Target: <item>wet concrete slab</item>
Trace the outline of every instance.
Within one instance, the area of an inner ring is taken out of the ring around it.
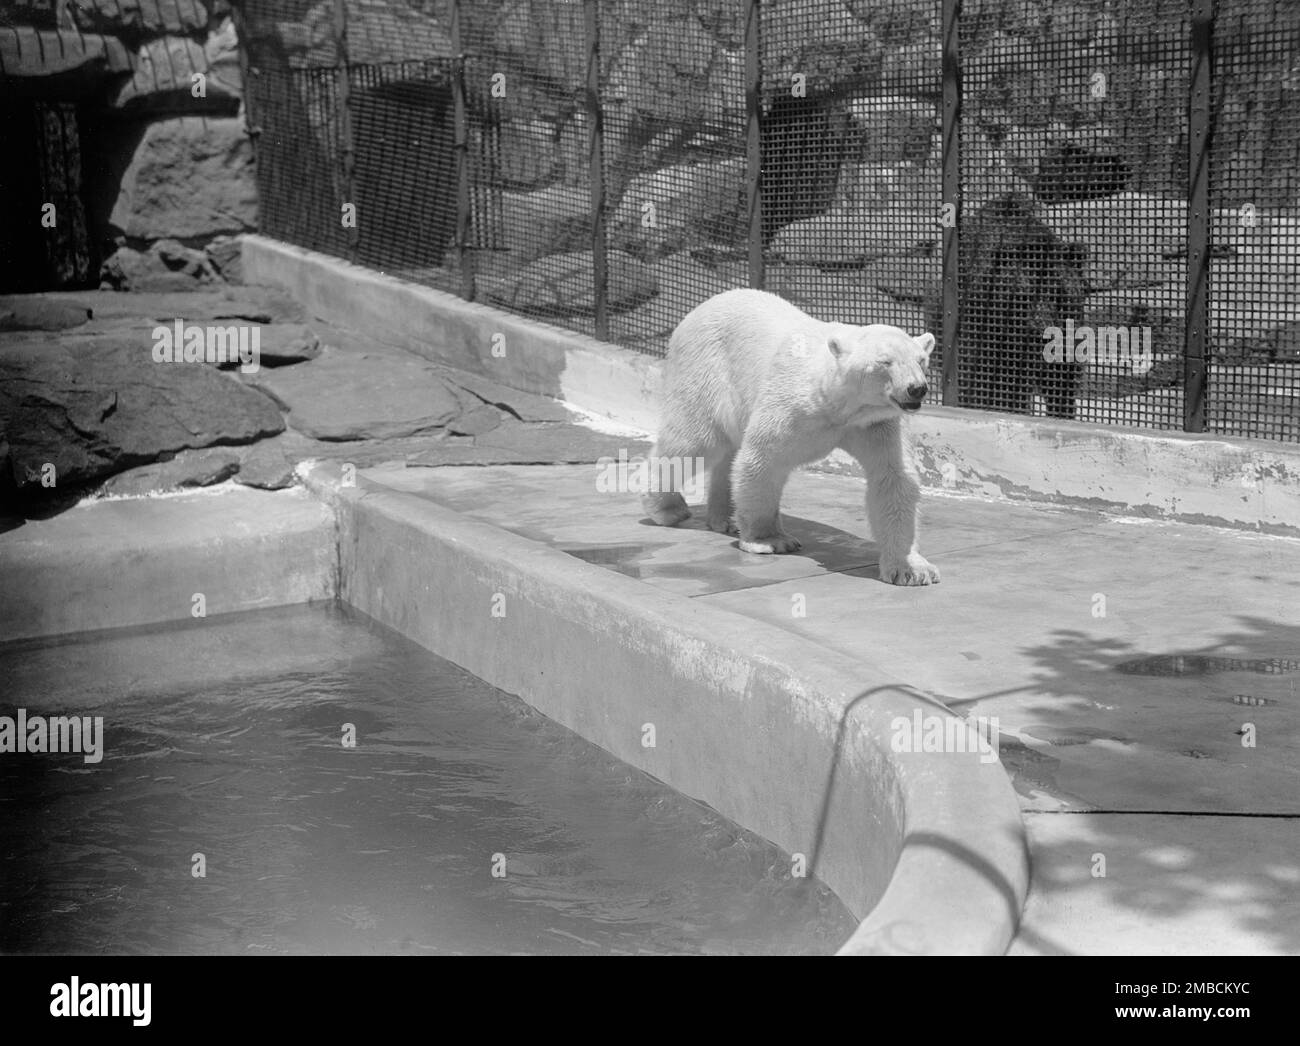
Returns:
[[[1173,810],[1300,814],[1300,662],[1300,545],[1288,539],[1259,538],[1171,525],[1137,526],[1107,521],[1098,527],[936,554],[945,580],[931,592],[882,585],[871,571],[851,570],[806,585],[778,585],[759,594],[721,593],[710,602],[787,628],[835,649],[872,660],[964,714],[999,718],[1004,759],[1027,809]],[[930,509],[934,519],[957,506],[942,500]],[[791,616],[794,596],[802,596],[805,617]],[[1009,509],[1004,524],[1015,529],[1020,509]]]
[[[861,481],[809,473],[794,477],[786,503],[793,511],[784,515],[788,530],[804,543],[799,555],[763,556],[740,552],[735,537],[709,531],[704,523],[703,496],[689,494],[693,517],[677,529],[654,526],[642,512],[635,492],[602,490],[602,468],[599,464],[528,469],[511,467],[412,469],[397,463],[366,474],[392,488],[426,497],[468,516],[561,548],[573,554],[683,595],[694,596],[778,585],[787,581],[861,568],[872,574],[878,561],[876,545],[868,539]],[[992,540],[976,514],[985,503],[962,500],[965,510],[935,523],[927,535],[927,550],[953,550]],[[1090,514],[1059,510],[1043,512],[1024,522],[1025,533],[1057,533],[1096,524]],[[644,451],[644,445],[621,441],[631,456]],[[610,454],[617,454],[617,440],[611,437]]]
[[[1033,882],[1019,932],[1008,953],[1014,955],[1243,955],[1300,953],[1300,820],[1229,817],[1139,816],[1116,814],[1051,815],[1033,814],[1026,817],[1033,863]]]
[[[1002,760],[1026,812],[1037,877],[1020,951],[1251,952],[1273,948],[1282,936],[1300,934],[1300,913],[1270,897],[1268,883],[1300,878],[1300,850],[1291,820],[1300,806],[1300,541],[1205,527],[1118,519],[1083,510],[926,493],[921,549],[944,573],[940,586],[902,589],[879,582],[858,479],[811,473],[795,475],[786,493],[787,529],[806,543],[802,555],[766,557],[740,553],[733,538],[704,530],[700,513],[682,528],[655,528],[641,515],[635,494],[601,492],[593,467],[407,469],[390,465],[365,475],[646,582],[781,627],[910,682],[962,714],[997,718]],[[1183,888],[1173,870],[1159,886],[1142,854],[1157,842],[1186,850],[1197,871]],[[1240,881],[1243,898],[1259,893],[1264,914],[1286,923],[1267,934],[1213,883]],[[1110,880],[1099,887],[1075,866],[1089,839],[1100,839],[1110,860]]]

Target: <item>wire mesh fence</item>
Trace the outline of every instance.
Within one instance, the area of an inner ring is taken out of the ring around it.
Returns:
[[[763,286],[824,319],[934,330],[942,347],[934,356],[930,400],[964,407],[1092,422],[1298,440],[1300,423],[1300,8],[1280,0],[1016,0],[672,0],[648,6],[625,0],[318,0],[313,4],[247,0],[240,4],[251,65],[250,115],[256,126],[264,232],[652,354],[663,354],[673,327],[697,302],[732,286]]]

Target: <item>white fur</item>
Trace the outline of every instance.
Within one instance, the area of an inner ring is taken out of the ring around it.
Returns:
[[[934,335],[915,337],[889,325],[856,326],[818,321],[776,295],[742,288],[713,296],[690,312],[673,332],[667,360],[662,415],[654,454],[659,457],[703,458],[712,471],[708,501],[708,526],[715,531],[738,534],[741,548],[752,553],[796,552],[801,543],[781,531],[779,501],[790,471],[840,447],[857,457],[867,475],[867,515],[880,551],[880,577],[893,584],[922,585],[938,582],[939,572],[916,551],[916,535],[920,483],[902,432],[902,402],[912,401],[907,389],[924,384]],[[654,522],[672,527],[691,515],[680,492],[666,491],[644,495],[643,506]]]

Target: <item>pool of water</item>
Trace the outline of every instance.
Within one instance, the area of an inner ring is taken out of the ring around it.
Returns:
[[[0,753],[0,951],[82,953],[528,953],[830,953],[857,925],[838,898],[817,880],[792,877],[790,856],[486,684],[359,614],[341,608],[312,606],[0,647],[0,717],[103,716],[103,758],[91,764],[80,753]],[[356,746],[342,743],[350,723]]]

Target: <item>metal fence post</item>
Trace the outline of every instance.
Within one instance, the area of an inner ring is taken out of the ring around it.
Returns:
[[[355,150],[349,56],[347,42],[347,21],[346,0],[333,0],[333,27],[335,35],[337,61],[335,71],[336,96],[338,109],[339,143],[341,165],[343,202],[352,204],[356,209],[353,224],[344,227],[349,260],[355,263],[358,259],[360,236],[360,223],[364,217],[360,212],[355,195]]]
[[[744,0],[745,97],[747,118],[746,175],[748,226],[748,274],[750,287],[762,289],[765,283],[761,189],[762,143],[762,116],[761,95],[762,81],[760,24],[761,18],[761,0]]]
[[[958,375],[959,300],[959,233],[958,220],[961,211],[960,158],[961,79],[958,29],[960,12],[960,0],[944,0],[942,7],[942,102],[941,119],[942,187],[941,215],[942,227],[942,329],[940,333],[942,352],[942,403],[947,406],[957,406],[959,400]]]
[[[1188,107],[1189,148],[1189,197],[1187,215],[1187,291],[1184,368],[1184,430],[1191,432],[1205,432],[1206,355],[1209,314],[1208,290],[1210,242],[1210,162],[1213,131],[1212,98],[1212,45],[1215,0],[1193,0],[1191,28],[1191,77]]]
[[[453,124],[456,189],[456,220],[455,243],[456,262],[460,283],[460,295],[467,300],[473,300],[476,292],[474,257],[470,246],[471,230],[471,178],[469,148],[468,112],[466,93],[466,58],[463,46],[461,22],[461,0],[452,0],[450,22],[452,48],[454,53],[452,76]]]
[[[593,259],[594,333],[598,340],[608,340],[608,322],[607,305],[608,281],[605,200],[604,141],[603,111],[600,96],[600,19],[599,0],[584,0],[586,56],[586,112],[589,124],[589,177],[591,220],[591,239]]]

